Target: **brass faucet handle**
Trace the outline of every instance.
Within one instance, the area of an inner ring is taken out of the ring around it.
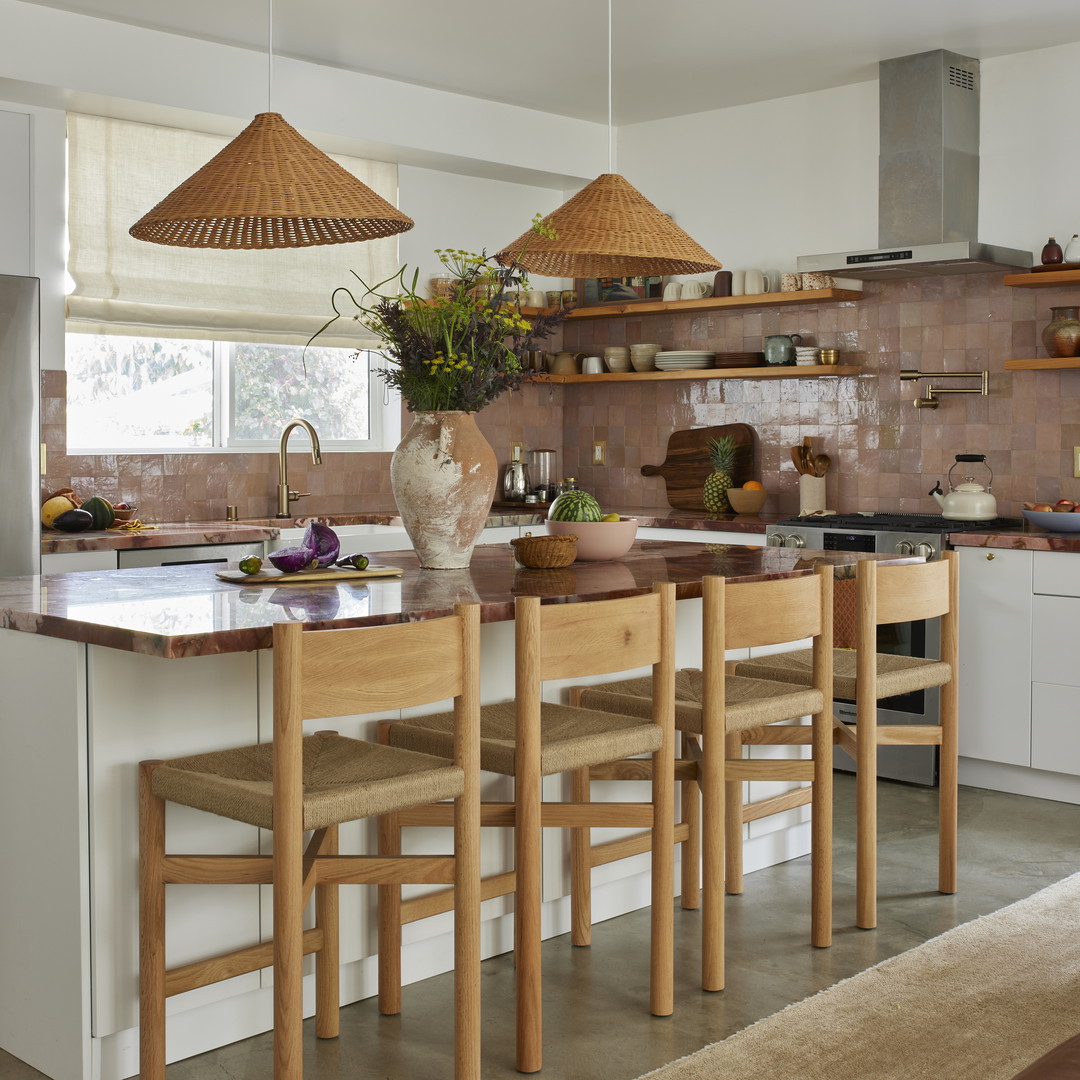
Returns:
[[[290,489],[288,492],[289,501],[295,501],[302,497],[306,497],[311,495],[311,492],[299,492]]]

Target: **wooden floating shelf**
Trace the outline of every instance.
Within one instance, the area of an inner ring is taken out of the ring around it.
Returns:
[[[1065,269],[1067,270],[1027,273],[1007,274],[1003,276],[1003,284],[1007,286],[1026,288],[1044,288],[1080,286],[1080,269]]]
[[[1005,361],[1004,366],[1006,370],[1055,370],[1076,369],[1080,368],[1080,357],[1060,357],[1056,358],[1011,359]]]
[[[567,311],[567,320],[590,320],[730,309],[803,305],[827,302],[859,301],[864,294],[858,290],[830,288],[792,292],[779,292],[727,297],[710,297],[690,300],[670,301],[642,301],[573,307]],[[554,308],[522,308],[522,313],[528,316],[559,310]]]
[[[857,376],[864,373],[860,367],[841,365],[766,365],[756,367],[613,373],[560,375],[549,375],[535,381],[561,384],[671,381],[688,380],[788,378]]]

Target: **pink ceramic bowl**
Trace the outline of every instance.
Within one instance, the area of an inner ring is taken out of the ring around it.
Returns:
[[[574,534],[578,537],[576,561],[604,561],[616,559],[626,554],[635,539],[638,526],[638,519],[623,517],[619,521],[583,522],[549,520],[545,523],[549,534],[556,535]]]

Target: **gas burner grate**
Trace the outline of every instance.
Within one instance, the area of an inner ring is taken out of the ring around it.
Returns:
[[[1024,524],[1021,519],[1000,517],[985,521],[968,521],[945,518],[938,514],[919,514],[874,513],[870,514],[839,514],[805,518],[789,518],[777,523],[783,526],[811,526],[828,530],[914,532],[933,533],[962,532],[983,532],[996,530],[1021,528]]]

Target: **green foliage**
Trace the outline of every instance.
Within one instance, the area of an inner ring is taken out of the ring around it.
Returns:
[[[516,261],[504,266],[493,262],[492,257],[455,249],[435,251],[452,277],[447,294],[428,299],[417,294],[418,269],[408,281],[406,266],[384,281],[370,285],[353,272],[363,290],[340,286],[330,295],[334,316],[309,340],[309,345],[340,318],[352,317],[380,339],[382,351],[391,366],[377,371],[387,384],[398,389],[410,411],[458,410],[475,413],[506,391],[515,389],[536,374],[522,366],[522,355],[533,348],[562,322],[565,313],[545,313],[531,320],[521,314],[518,290],[527,286],[526,274]],[[538,235],[549,235],[550,229],[537,216],[532,229]],[[351,317],[340,309],[346,300],[354,308]]]

